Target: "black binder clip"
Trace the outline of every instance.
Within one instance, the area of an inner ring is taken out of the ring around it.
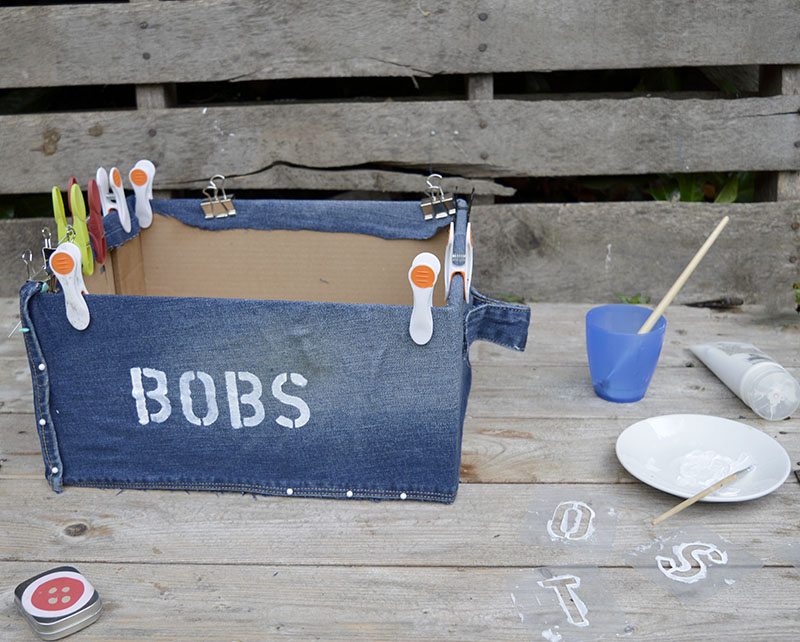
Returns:
[[[431,174],[426,180],[428,187],[427,196],[421,200],[421,205],[425,221],[428,220],[443,218],[456,213],[456,207],[454,195],[445,193],[439,182],[443,177],[438,174]]]

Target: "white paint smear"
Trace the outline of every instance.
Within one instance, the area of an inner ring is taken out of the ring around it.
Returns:
[[[735,459],[715,451],[707,450],[694,450],[678,458],[672,462],[670,467],[676,470],[676,481],[678,485],[692,491],[701,490],[734,473],[746,467],[751,463],[748,455],[742,453]],[[723,497],[732,497],[740,494],[741,490],[735,486],[727,486],[715,492],[715,496]]]
[[[553,629],[548,629],[541,632],[542,637],[550,642],[561,642],[563,638],[559,633],[551,631]]]

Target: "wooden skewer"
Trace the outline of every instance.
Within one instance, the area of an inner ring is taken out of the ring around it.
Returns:
[[[729,216],[725,216],[719,223],[710,235],[660,302],[638,331],[638,334],[643,334],[649,332],[685,283],[705,255],[729,221]]]
[[[654,519],[651,523],[656,525],[679,512],[720,488],[736,479],[742,474],[751,470],[753,467],[752,465],[733,473],[693,496],[685,500],[671,509]]]

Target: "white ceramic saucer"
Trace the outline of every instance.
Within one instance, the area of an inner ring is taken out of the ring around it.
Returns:
[[[790,473],[791,463],[788,455],[780,444],[760,430],[742,423],[714,416],[687,414],[676,414],[650,418],[631,425],[619,437],[616,444],[616,453],[620,462],[633,476],[658,489],[683,498],[690,497],[730,474],[753,464],[753,469],[700,501],[712,502],[732,502],[749,500],[764,496],[782,485]]]

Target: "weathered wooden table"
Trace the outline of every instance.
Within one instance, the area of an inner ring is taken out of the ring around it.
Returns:
[[[761,421],[685,348],[692,343],[727,338],[753,342],[800,375],[800,316],[774,316],[752,306],[726,313],[671,306],[663,355],[645,400],[622,406],[597,399],[590,386],[583,335],[584,304],[534,304],[528,351],[521,355],[478,343],[473,349],[474,380],[464,430],[461,488],[454,505],[413,502],[381,502],[257,497],[250,495],[67,488],[58,496],[45,483],[31,401],[31,385],[21,336],[0,342],[0,638],[6,640],[36,639],[13,604],[13,588],[23,579],[60,564],[76,565],[97,587],[105,604],[101,620],[76,635],[75,640],[258,640],[288,637],[340,640],[418,639],[501,640],[542,639],[520,621],[505,580],[518,569],[577,565],[569,550],[526,543],[520,538],[528,506],[541,490],[579,484],[581,493],[612,493],[621,508],[613,548],[593,561],[633,630],[629,640],[793,640],[800,638],[800,572],[777,554],[782,547],[800,539],[800,485],[793,475],[774,493],[754,501],[730,504],[697,504],[664,523],[675,527],[701,526],[725,538],[762,561],[765,565],[704,601],[686,604],[625,563],[623,554],[654,540],[657,531],[648,520],[680,501],[632,479],[615,458],[614,443],[622,430],[639,419],[668,413],[701,413],[743,420],[780,441],[796,465],[800,458],[800,418],[777,422]],[[1,299],[0,326],[10,331],[16,320],[16,300]]]

